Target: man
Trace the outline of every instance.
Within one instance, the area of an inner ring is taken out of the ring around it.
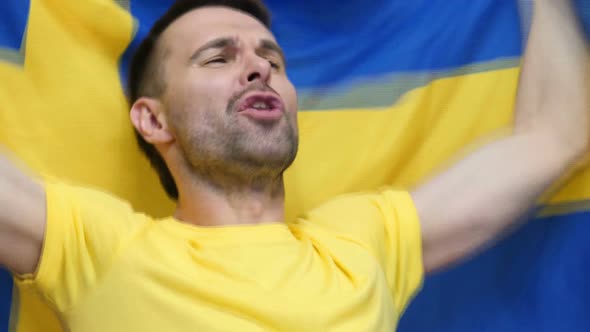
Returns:
[[[515,127],[511,135],[484,146],[411,193],[389,189],[376,193],[354,194],[337,198],[296,220],[283,220],[284,196],[282,174],[295,157],[297,147],[296,94],[286,75],[283,54],[268,29],[268,17],[262,4],[254,1],[180,1],[156,24],[134,58],[130,78],[131,118],[142,147],[159,173],[167,192],[179,202],[174,216],[159,221],[132,211],[126,204],[108,195],[47,180],[39,184],[3,159],[0,164],[0,262],[37,289],[56,310],[67,328],[73,331],[173,331],[194,330],[247,331],[251,330],[312,331],[390,331],[421,282],[424,270],[432,271],[469,254],[521,218],[545,190],[585,154],[588,143],[588,100],[586,47],[568,1],[538,0],[517,99]]]

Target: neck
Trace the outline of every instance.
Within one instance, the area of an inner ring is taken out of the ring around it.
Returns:
[[[216,226],[265,223],[266,222],[284,222],[284,189],[282,175],[262,181],[258,179],[255,183],[227,183],[223,184],[215,183],[192,174],[191,178],[184,181],[177,181],[179,192],[179,198],[175,218],[184,222],[201,226]]]

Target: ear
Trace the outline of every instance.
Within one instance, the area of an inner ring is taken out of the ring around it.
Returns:
[[[166,117],[163,111],[163,106],[157,99],[146,97],[140,97],[132,106],[130,112],[130,117],[133,124],[136,129],[146,141],[152,144],[159,144],[173,142],[174,138],[167,125]]]

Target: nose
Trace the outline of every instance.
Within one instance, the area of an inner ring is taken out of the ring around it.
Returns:
[[[270,78],[271,72],[271,66],[268,60],[261,57],[256,54],[253,54],[248,56],[246,60],[245,68],[243,73],[241,77],[241,85],[247,85],[253,83],[256,81],[260,81],[264,83],[268,83]]]

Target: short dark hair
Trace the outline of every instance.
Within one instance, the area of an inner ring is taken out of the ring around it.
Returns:
[[[222,6],[241,11],[254,17],[266,27],[270,29],[270,14],[261,0],[177,0],[162,17],[158,19],[152,27],[147,37],[140,43],[131,60],[127,85],[129,101],[131,105],[142,96],[157,97],[163,93],[166,85],[164,80],[161,61],[163,57],[159,57],[157,44],[162,33],[177,19],[192,10],[207,6]],[[179,195],[177,186],[164,160],[152,144],[145,141],[139,132],[135,129],[135,135],[140,149],[149,160],[152,166],[157,172],[161,183],[170,198],[177,200]]]

